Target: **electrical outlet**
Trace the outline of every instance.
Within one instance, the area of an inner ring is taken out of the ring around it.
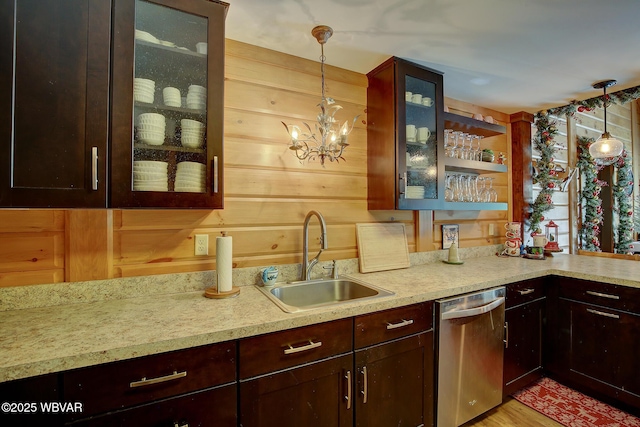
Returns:
[[[195,237],[195,255],[197,256],[204,255],[208,255],[208,248],[209,238],[208,234],[196,234]]]
[[[491,223],[489,225],[489,230],[488,232],[489,236],[494,236],[495,234],[495,224]]]

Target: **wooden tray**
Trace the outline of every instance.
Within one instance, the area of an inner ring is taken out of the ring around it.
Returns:
[[[367,224],[356,224],[358,251],[360,272],[364,273],[404,268],[410,267],[407,240],[405,230],[405,225],[400,223],[369,223]]]

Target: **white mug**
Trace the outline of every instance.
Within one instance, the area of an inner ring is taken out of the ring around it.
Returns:
[[[411,142],[415,142],[416,140],[417,130],[415,125],[406,125],[406,137],[407,141]]]
[[[532,236],[533,240],[533,246],[536,247],[544,247],[548,242],[547,238],[545,236],[541,235],[534,235]]]
[[[422,105],[427,106],[429,107],[433,105],[433,100],[431,98],[427,97],[423,97],[422,100]]]
[[[423,103],[422,102],[422,95],[420,94],[414,94],[413,93],[411,101],[414,103],[419,104]]]
[[[405,94],[405,99],[407,102],[411,102],[412,100],[412,94],[413,96],[412,92],[408,91],[406,91]]]
[[[429,127],[421,127],[417,129],[417,138],[419,142],[424,143],[428,140],[431,134],[429,129],[427,128]]]
[[[207,48],[208,46],[206,42],[199,42],[197,43],[196,44],[196,49],[197,53],[203,54],[207,54]]]

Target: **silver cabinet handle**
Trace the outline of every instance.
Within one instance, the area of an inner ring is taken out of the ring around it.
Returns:
[[[509,332],[508,323],[509,322],[505,321],[505,327],[504,325],[505,331],[505,338],[504,342],[505,344],[505,348],[508,348],[509,344]]]
[[[403,319],[401,322],[394,324],[387,322],[386,330],[390,330],[400,328],[410,325],[414,323],[413,319],[405,320]]]
[[[289,348],[284,350],[284,355],[292,354],[309,350],[322,346],[322,341],[314,342],[311,340],[309,340],[309,344],[298,347],[293,347],[293,346],[289,344]]]
[[[149,379],[145,377],[138,381],[130,382],[130,388],[134,388],[139,387],[151,385],[173,380],[181,378],[186,377],[187,373],[186,371],[180,372],[174,371],[174,373],[172,374],[160,377]]]
[[[606,294],[594,291],[586,291],[587,294],[594,296],[606,298],[610,299],[619,300],[620,298],[619,296],[610,294]]]
[[[174,427],[189,427],[189,424],[187,423],[179,424],[176,422],[174,422]]]
[[[608,313],[592,309],[587,309],[587,312],[601,316],[617,319],[619,319],[619,315],[614,314],[612,313]]]
[[[218,175],[219,167],[218,156],[214,156],[213,161],[213,172],[212,170],[213,178],[213,193],[218,193],[219,189],[219,182]]]
[[[91,179],[92,185],[92,190],[97,191],[98,189],[98,147],[92,147],[92,175]]]
[[[351,409],[352,386],[351,374],[351,370],[347,370],[344,378],[346,379],[347,383],[347,393],[344,397],[347,403],[347,410]]]
[[[536,290],[530,288],[529,289],[519,290],[517,291],[519,292],[521,296],[527,295],[532,293]]]
[[[469,317],[477,315],[486,313],[490,311],[503,304],[505,300],[504,296],[499,298],[486,305],[469,309],[459,310],[452,310],[441,314],[441,320],[448,320]]]
[[[367,367],[365,366],[361,368],[361,372],[363,376],[363,388],[361,392],[363,396],[363,404],[366,404],[368,399],[368,378]]]

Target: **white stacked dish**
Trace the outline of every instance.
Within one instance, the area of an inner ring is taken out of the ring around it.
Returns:
[[[188,91],[186,98],[186,107],[191,109],[202,110],[206,110],[206,103],[207,91],[205,87],[198,85],[190,85]]]
[[[181,142],[184,147],[193,148],[200,148],[203,143],[204,134],[205,130],[205,125],[199,121],[188,119],[181,119]]]
[[[163,90],[163,101],[166,106],[175,107],[181,107],[181,95],[179,89],[172,87],[165,87]]]
[[[422,199],[424,198],[425,190],[424,186],[407,186],[406,189],[406,198],[415,199]]]
[[[148,32],[136,29],[135,32],[135,39],[157,44],[160,42],[156,37],[149,33]]]
[[[160,145],[164,144],[165,136],[166,121],[163,115],[156,113],[143,113],[138,116],[138,141],[151,145]]]
[[[150,103],[154,103],[155,86],[155,82],[152,80],[141,78],[134,78],[133,95],[135,101]]]
[[[176,192],[197,192],[201,193],[206,191],[206,165],[195,162],[184,161],[177,164],[175,184],[174,188]]]
[[[133,161],[133,191],[168,191],[168,163],[161,161]]]

